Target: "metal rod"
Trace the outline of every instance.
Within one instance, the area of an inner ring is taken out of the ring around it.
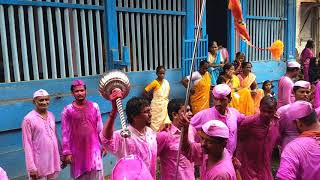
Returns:
[[[198,42],[200,34],[202,21],[204,9],[205,9],[206,0],[203,0],[200,15],[199,20],[197,25],[196,26],[197,28],[195,40],[195,45],[193,51],[192,59],[191,63],[189,80],[187,88],[186,98],[185,101],[185,106],[184,104],[185,109],[187,109],[188,103],[190,101],[188,101],[190,93],[191,81],[194,67],[194,63],[195,57],[197,50]],[[182,126],[181,130],[181,134],[180,136],[179,147],[177,156],[176,171],[175,176],[175,180],[177,180],[178,172],[179,168],[180,156],[182,146],[182,142],[184,133],[184,129]]]

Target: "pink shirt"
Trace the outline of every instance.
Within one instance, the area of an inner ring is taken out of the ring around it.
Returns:
[[[80,108],[76,107],[71,104],[67,105],[64,109],[61,115],[62,121],[62,135],[63,151],[63,155],[67,155],[72,154],[73,160],[71,167],[71,177],[76,178],[87,172],[94,170],[103,170],[103,166],[101,152],[101,147],[99,135],[102,130],[103,126],[101,115],[98,104],[86,100],[86,105],[84,108]]]
[[[237,146],[237,122],[243,120],[245,116],[244,115],[239,113],[236,109],[232,108],[227,108],[227,112],[226,115],[222,115],[217,111],[215,107],[211,107],[213,108],[206,109],[201,111],[194,115],[192,119],[191,120],[190,124],[195,127],[200,127],[205,123],[211,120],[219,120],[225,123],[229,129],[229,137],[226,148],[229,152],[232,156]]]
[[[38,171],[39,176],[43,177],[60,171],[60,158],[59,151],[58,142],[56,134],[55,117],[52,113],[48,111],[47,118],[43,119],[39,113],[33,110],[24,117],[22,124],[22,135],[23,145],[25,153],[26,167],[28,173],[31,171]]]
[[[233,164],[232,163],[232,158],[229,153],[228,150],[224,149],[223,159],[218,162],[210,167],[207,167],[207,163],[208,155],[203,153],[200,143],[191,143],[190,147],[189,152],[184,152],[186,156],[189,160],[194,161],[197,165],[201,165],[200,170],[200,179],[203,180],[236,180],[236,175]]]
[[[298,128],[297,128],[295,119],[291,118],[290,114],[286,114],[288,107],[289,109],[291,105],[289,104],[287,105],[283,106],[277,110],[277,114],[278,113],[280,117],[279,122],[279,129],[281,138],[280,141],[281,145],[281,149],[283,150],[287,144],[299,136],[299,133]],[[318,117],[320,117],[320,108],[314,110],[316,111]],[[318,119],[319,121],[319,118]]]
[[[160,158],[160,172],[161,179],[165,180],[174,179],[175,177],[176,165],[178,149],[179,149],[179,144],[181,131],[173,125],[172,125],[170,129],[167,131],[163,131],[158,133],[157,135],[158,151],[158,155]],[[180,156],[178,176],[177,179],[180,180],[194,180],[194,166],[182,153]],[[194,142],[194,135],[191,128],[189,128],[189,140],[193,142]]]
[[[5,171],[0,167],[0,180],[8,180],[8,177]]]
[[[313,138],[309,137],[299,137],[293,141],[288,144],[284,150],[281,155],[281,159],[280,166],[277,173],[277,178],[280,180],[294,180],[298,179],[305,180],[320,180],[320,139]]]
[[[130,154],[138,156],[140,159],[144,161],[146,165],[150,170],[151,175],[155,178],[156,178],[156,173],[157,153],[157,149],[156,132],[154,132],[151,128],[147,127],[145,133],[141,133],[137,130],[131,126],[128,127],[131,133],[131,137],[127,138],[126,143],[125,145],[124,137],[123,139],[120,134],[121,130],[115,131],[113,135],[112,139],[109,140],[105,138],[102,134],[101,132],[100,136],[102,141],[102,144],[107,148],[108,152],[110,152],[116,156],[119,159],[125,156],[124,151],[124,146],[127,145],[127,154],[130,155]]]
[[[278,108],[280,107],[291,103],[294,102],[294,98],[293,93],[292,94],[294,84],[292,80],[288,77],[286,76],[282,76],[279,81],[278,90]]]
[[[251,179],[272,180],[274,179],[272,175],[271,167],[272,153],[273,149],[276,145],[279,137],[278,124],[278,120],[271,120],[270,124],[266,124],[263,120],[260,119],[260,113],[252,116],[248,117],[239,124],[238,144],[237,149],[236,156],[241,163],[240,172],[242,179]]]

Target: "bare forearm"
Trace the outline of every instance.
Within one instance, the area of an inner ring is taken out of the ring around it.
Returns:
[[[103,136],[107,139],[112,139],[113,134],[114,130],[114,123],[117,113],[116,111],[111,111],[107,120],[103,127]]]
[[[181,82],[185,88],[187,88],[189,80],[186,78],[181,81]]]

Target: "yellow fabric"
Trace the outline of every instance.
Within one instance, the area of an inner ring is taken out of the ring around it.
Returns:
[[[250,87],[253,82],[255,82],[255,78],[256,76],[252,73],[251,73],[244,79],[239,79],[241,80],[240,82],[241,88],[238,92],[238,93],[240,96],[239,102],[239,106],[237,108],[239,111],[240,112],[246,115],[252,115],[258,112],[259,110],[260,102],[264,95],[264,93],[262,89],[256,89],[256,94],[254,97],[251,95],[251,91]]]
[[[202,74],[202,79],[197,83],[195,84],[193,88],[195,91],[195,93],[194,94],[190,96],[190,102],[192,109],[193,114],[195,114],[200,111],[205,109],[209,108],[210,89],[211,77],[209,73],[207,71],[203,76]]]
[[[151,121],[151,127],[154,131],[158,131],[159,129],[163,124],[170,123],[170,120],[167,111],[167,107],[169,100],[168,96],[170,91],[170,86],[167,80],[164,79],[161,85],[157,80],[152,81],[145,89],[147,92],[153,89],[153,98],[150,105],[151,109],[151,116],[152,114]]]
[[[240,82],[239,78],[235,75],[233,75],[231,80],[227,81],[227,84],[230,84],[231,86],[232,91],[231,96],[232,98],[230,104],[229,102],[229,107],[234,107],[232,108],[238,109],[240,101],[240,96],[237,92],[237,91],[240,87]]]

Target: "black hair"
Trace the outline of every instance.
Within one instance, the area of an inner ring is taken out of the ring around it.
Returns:
[[[277,100],[273,97],[269,96],[265,96],[261,99],[260,106],[261,107],[263,106],[269,108],[267,109],[272,108],[276,108],[277,106]]]
[[[315,110],[313,110],[312,113],[307,116],[304,117],[299,119],[299,121],[300,121],[307,126],[309,126],[315,123],[316,121],[317,123],[317,112],[316,114]]]
[[[181,108],[182,107],[184,106],[185,102],[183,99],[174,99],[170,100],[167,107],[168,113],[168,115],[171,121],[173,120],[173,116],[172,113],[178,113],[178,112]]]
[[[164,66],[158,66],[156,69],[156,73],[158,74],[161,69],[162,69],[166,70]]]
[[[223,72],[225,75],[226,71],[230,70],[233,65],[234,67],[234,65],[230,63],[226,63],[223,67]]]
[[[217,78],[217,82],[216,80],[217,85],[221,84],[225,84],[226,83],[226,79],[222,76],[221,75]]]
[[[244,68],[249,64],[252,66],[252,63],[247,61],[243,61],[245,62],[242,62],[241,67]]]
[[[235,58],[236,56],[236,59],[240,57],[241,56],[245,56],[245,54],[241,52],[237,52]]]
[[[304,47],[308,48],[312,48],[310,49],[314,48],[314,41],[312,40],[308,40],[306,46]]]
[[[289,72],[293,72],[298,71],[301,69],[297,67],[287,67],[286,71]]]
[[[200,66],[200,68],[206,64],[210,64],[207,62],[209,61],[204,60],[200,61],[199,68]]]
[[[268,80],[267,80],[263,82],[262,89],[265,90],[266,89],[266,85],[269,83],[271,83],[271,89],[275,88],[274,87],[272,83],[272,81]]]
[[[74,89],[74,88],[79,85],[71,85],[70,89],[71,91],[72,93]],[[83,85],[84,89],[86,89],[86,85]]]
[[[210,47],[214,44],[217,44],[218,47],[218,43],[216,41],[212,41],[209,43],[209,47]]]
[[[133,117],[139,115],[141,113],[142,109],[148,106],[150,106],[150,102],[145,98],[141,97],[133,97],[127,102],[126,107],[126,113],[129,125],[133,123]]]

